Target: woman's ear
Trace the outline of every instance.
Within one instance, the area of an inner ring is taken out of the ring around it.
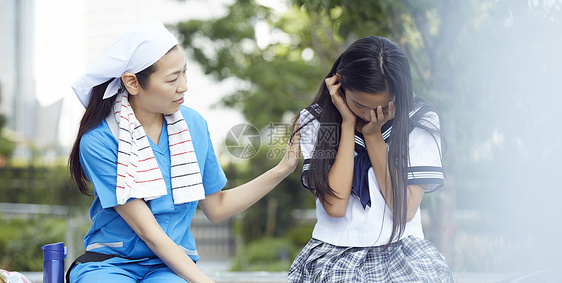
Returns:
[[[140,90],[140,85],[137,78],[135,74],[127,72],[128,73],[123,74],[121,78],[122,81],[129,94],[134,95],[138,94]]]

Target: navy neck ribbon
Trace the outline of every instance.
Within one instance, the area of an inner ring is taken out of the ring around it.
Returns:
[[[368,178],[368,172],[371,167],[371,165],[363,135],[357,131],[355,131],[355,150],[356,154],[354,160],[354,172],[352,186],[352,190],[359,198],[364,210],[367,206],[371,206],[370,194]],[[393,119],[385,123],[381,129],[382,135],[385,141],[388,142],[392,128]],[[417,103],[416,107],[408,114],[410,118],[422,107],[422,103]]]

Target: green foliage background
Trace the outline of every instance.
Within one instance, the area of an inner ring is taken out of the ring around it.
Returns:
[[[45,245],[64,241],[66,226],[64,218],[40,217],[28,219],[6,219],[0,216],[0,225],[2,228],[2,233],[0,233],[0,266],[6,270],[29,271],[41,271],[43,268],[43,252],[40,248]]]
[[[88,204],[91,200],[82,196],[77,189],[75,185],[70,182],[68,169],[64,163],[56,165],[29,165],[23,166],[9,165],[0,169],[0,198],[2,202],[13,203],[47,204],[52,205],[82,206]]]
[[[25,271],[42,271],[43,261],[42,263],[43,253],[40,247],[49,243],[66,242],[67,220],[78,213],[83,214],[91,202],[91,198],[85,197],[80,194],[75,186],[70,184],[68,171],[65,164],[51,165],[35,165],[31,164],[16,166],[10,162],[7,166],[0,168],[0,200],[4,203],[14,203],[46,205],[55,205],[67,208],[67,215],[36,215],[31,211],[25,216],[0,215],[0,267],[6,270]],[[79,248],[83,245],[78,242],[79,246],[73,248]]]

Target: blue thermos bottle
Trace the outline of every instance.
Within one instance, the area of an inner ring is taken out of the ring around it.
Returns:
[[[64,260],[67,255],[66,248],[62,242],[60,243],[49,244],[42,247],[43,253],[43,283],[64,283]]]

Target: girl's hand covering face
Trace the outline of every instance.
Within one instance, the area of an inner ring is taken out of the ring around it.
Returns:
[[[395,113],[395,109],[394,102],[390,102],[388,105],[388,111],[386,116],[383,111],[382,106],[379,106],[375,109],[371,109],[369,113],[370,113],[370,122],[366,123],[362,128],[363,135],[381,134],[381,129],[384,124],[389,120],[394,119]]]
[[[346,103],[343,97],[341,89],[341,78],[339,74],[336,74],[333,76],[325,79],[325,82],[330,94],[332,102],[336,107],[340,113],[342,117],[343,122],[355,123],[356,119],[356,115],[352,112]]]

